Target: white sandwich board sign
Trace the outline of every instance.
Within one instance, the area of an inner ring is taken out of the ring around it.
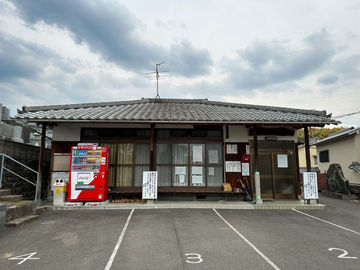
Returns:
[[[156,171],[144,171],[143,174],[142,194],[142,199],[157,199],[157,184],[158,172]]]
[[[318,190],[317,177],[317,173],[313,172],[304,172],[303,175],[304,196],[304,199],[318,199]]]

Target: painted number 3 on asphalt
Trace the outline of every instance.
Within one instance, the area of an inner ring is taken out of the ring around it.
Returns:
[[[203,260],[200,254],[196,253],[187,253],[185,254],[186,258],[186,262],[192,264],[197,264],[203,262]]]

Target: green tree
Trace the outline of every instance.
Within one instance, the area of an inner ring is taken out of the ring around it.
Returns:
[[[317,139],[319,140],[323,139],[327,137],[332,133],[340,131],[345,129],[347,128],[341,127],[336,127],[332,128],[309,128],[309,140]],[[304,129],[301,129],[297,130],[297,138],[299,142],[304,143]]]

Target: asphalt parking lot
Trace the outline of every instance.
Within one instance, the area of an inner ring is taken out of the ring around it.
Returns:
[[[298,211],[290,210],[241,210],[183,209],[111,210],[65,211],[48,211],[34,222],[18,228],[9,228],[0,232],[0,269],[328,269],[360,269],[360,203],[322,197],[320,202],[328,205],[325,210]]]

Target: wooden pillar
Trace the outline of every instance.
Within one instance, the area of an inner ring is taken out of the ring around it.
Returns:
[[[38,202],[40,202],[41,198],[42,185],[43,179],[43,167],[45,150],[45,146],[46,128],[47,123],[43,123],[42,125],[41,138],[41,142],[39,156],[38,172],[39,176],[38,189]]]
[[[254,171],[257,172],[258,172],[259,168],[259,162],[258,153],[258,149],[257,132],[257,126],[254,126],[253,129],[253,133],[254,149],[254,167],[255,165]]]
[[[256,197],[255,198],[256,204],[261,204],[263,203],[261,197],[261,185],[259,167],[258,149],[257,134],[257,126],[255,125],[253,129],[254,148],[254,163],[255,169],[254,175],[255,189],[255,193]]]
[[[298,148],[298,143],[294,144],[295,161],[296,173],[296,196],[301,196],[301,186],[300,169],[299,161]]]
[[[155,125],[153,124],[151,124],[150,135],[150,171],[154,171],[156,170],[155,157]]]
[[[311,167],[310,152],[309,137],[308,130],[308,126],[305,126],[304,129],[305,146],[306,165],[306,170],[307,172],[311,172]]]

